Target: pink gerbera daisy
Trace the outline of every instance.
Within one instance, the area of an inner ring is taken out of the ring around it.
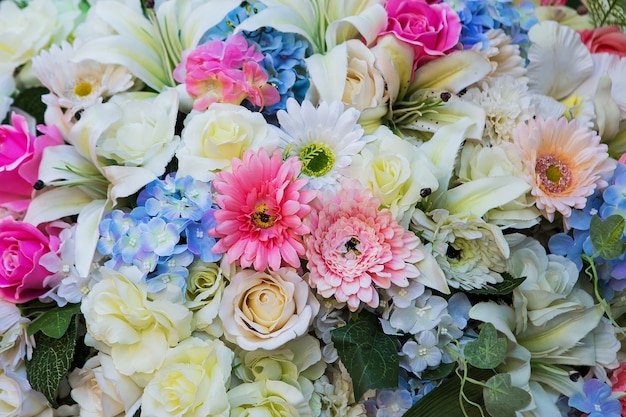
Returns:
[[[553,221],[555,212],[560,212],[566,221],[571,214],[571,208],[582,209],[586,204],[586,198],[592,194],[596,188],[603,188],[607,186],[606,178],[614,169],[617,162],[609,158],[607,145],[600,143],[600,137],[593,131],[584,126],[580,126],[576,120],[568,121],[565,117],[558,119],[552,118],[544,119],[537,117],[536,119],[517,125],[513,132],[514,143],[518,148],[527,170],[527,180],[532,187],[531,193],[536,198],[536,206],[548,220]]]
[[[209,235],[221,238],[213,248],[213,253],[225,253],[229,263],[238,261],[243,269],[253,265],[257,271],[264,271],[268,265],[273,271],[279,269],[283,261],[295,268],[300,266],[300,256],[304,255],[302,235],[309,233],[309,228],[301,220],[312,211],[308,203],[315,197],[315,191],[301,190],[307,184],[307,179],[297,179],[301,168],[301,163],[297,157],[292,157],[283,162],[278,150],[271,156],[261,147],[258,151],[251,150],[244,152],[241,160],[234,158],[232,162],[232,172],[221,171],[213,184],[218,193],[216,201],[220,209],[215,212],[217,226],[209,230]]]
[[[415,264],[424,258],[424,254],[419,248],[420,242],[419,238],[399,225],[394,219],[390,211],[386,209],[379,210],[380,202],[372,195],[371,191],[354,184],[342,183],[340,190],[321,201],[321,210],[311,212],[310,221],[312,234],[305,237],[306,253],[308,259],[309,283],[321,295],[326,298],[334,296],[339,302],[347,302],[350,311],[356,311],[361,301],[372,307],[378,307],[379,297],[375,287],[389,289],[392,283],[400,287],[407,287],[409,283],[408,279],[418,277],[420,273]]]

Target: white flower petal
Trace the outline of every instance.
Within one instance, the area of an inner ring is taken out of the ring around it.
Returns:
[[[552,21],[546,21],[535,25],[531,28],[528,34],[531,44],[528,52],[529,66],[528,64],[529,90],[533,92],[547,95],[559,100],[564,98],[570,94],[586,79],[590,76],[593,70],[593,63],[590,53],[575,30]]]

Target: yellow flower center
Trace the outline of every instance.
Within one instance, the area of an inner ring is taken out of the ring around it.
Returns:
[[[74,94],[78,97],[85,97],[91,94],[93,90],[92,84],[88,82],[81,82],[74,87]]]
[[[252,221],[254,225],[260,228],[265,229],[269,228],[269,227],[273,226],[277,218],[276,216],[267,213],[268,209],[267,204],[261,204],[255,207],[255,212],[251,216]]]
[[[552,194],[557,194],[561,193],[568,188],[572,180],[572,173],[568,165],[559,159],[551,155],[543,156],[537,159],[535,170],[540,182],[539,187],[545,192]]]

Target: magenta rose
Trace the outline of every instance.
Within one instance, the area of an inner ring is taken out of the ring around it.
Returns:
[[[457,45],[461,31],[460,19],[454,10],[446,3],[429,4],[427,0],[389,0],[385,6],[388,16],[388,21],[386,29],[378,35],[382,36],[390,33],[396,36],[399,40],[412,46],[415,52],[414,67],[421,65],[436,57],[441,56],[450,51]]]
[[[33,187],[38,177],[38,171],[43,149],[48,146],[63,144],[63,140],[58,131],[55,127],[39,126],[40,131],[45,134],[38,137],[31,133],[24,117],[14,113],[11,119],[11,125],[0,125],[0,207],[16,212],[25,212],[32,198]]]
[[[15,303],[23,303],[34,299],[44,294],[50,290],[50,279],[54,274],[42,266],[41,258],[57,251],[59,247],[59,241],[56,236],[50,237],[28,222],[17,221],[10,217],[0,219],[0,297]]]
[[[607,53],[620,56],[621,57],[626,57],[626,33],[622,32],[620,28],[616,26],[608,26],[592,29],[579,31],[582,41],[587,47],[592,54],[601,53]]]

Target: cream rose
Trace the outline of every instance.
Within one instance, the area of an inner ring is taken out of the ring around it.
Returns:
[[[276,271],[262,272],[251,270],[242,270],[233,276],[229,285],[225,288],[219,314],[223,324],[226,338],[246,350],[252,351],[260,348],[270,350],[278,348],[293,339],[306,333],[315,315],[319,309],[319,303],[314,296],[305,280],[292,268],[281,268]]]
[[[61,15],[55,6],[55,2],[51,0],[32,0],[23,8],[19,8],[13,1],[6,1],[0,2],[0,43],[0,66],[5,66],[14,69],[26,63],[42,49],[49,45],[55,38],[64,37],[73,29],[73,20],[81,13],[77,10],[69,10],[70,14],[65,16]],[[59,1],[56,3],[68,3]]]
[[[115,368],[110,356],[100,352],[97,356],[90,358],[85,364],[83,368],[77,368],[69,374],[68,380],[72,389],[71,396],[80,408],[80,417],[115,417],[134,414],[139,405],[138,401],[142,395],[142,389],[133,382],[130,378],[120,374]]]
[[[40,393],[32,389],[27,379],[25,366],[23,364],[14,371],[5,371],[0,366],[0,417],[53,417],[53,412],[46,398]]]
[[[142,167],[157,175],[161,175],[172,158],[181,139],[175,133],[175,128],[178,110],[178,92],[174,89],[168,89],[157,95],[150,93],[135,93],[121,94],[114,97],[108,102],[89,109],[89,116],[85,113],[84,118],[94,115],[94,126],[101,126],[105,128],[98,138],[96,145],[96,151],[99,156],[115,161],[119,165],[130,167]],[[97,132],[97,127],[89,126],[93,131]],[[106,123],[97,123],[101,120]]]
[[[148,300],[147,295],[147,288],[140,271],[136,267],[127,268],[117,271],[104,267],[100,269],[102,278],[83,299],[81,309],[85,317],[89,337],[85,337],[87,343],[101,350],[108,348],[116,368],[121,374],[130,376],[136,373],[151,373],[160,368],[168,349],[190,335],[192,314],[185,306],[165,300]]]
[[[214,337],[221,337],[223,333],[221,323],[218,317],[218,313],[222,298],[222,294],[227,282],[227,278],[230,274],[230,267],[224,260],[221,265],[212,262],[208,263],[197,261],[188,266],[189,274],[186,280],[186,306],[193,311],[193,316],[192,329],[204,331]]]
[[[376,140],[367,144],[361,152],[355,156],[349,169],[352,178],[358,178],[362,185],[372,190],[373,194],[381,201],[382,207],[389,208],[396,220],[402,225],[407,227],[417,202],[438,188],[438,181],[432,173],[435,171],[430,160],[411,143],[398,137],[387,126],[381,126],[373,134]]]
[[[203,112],[191,112],[185,120],[185,126],[181,134],[182,138],[182,145],[176,154],[179,161],[178,176],[192,175],[196,180],[207,181],[213,179],[215,171],[229,170],[232,158],[240,158],[245,150],[263,147],[271,153],[278,145],[278,137],[271,133],[264,118],[260,113],[251,111],[242,106],[225,103],[215,103]]]
[[[229,349],[219,340],[205,341],[194,336],[183,341],[167,353],[164,364],[155,374],[150,383],[146,386],[142,401],[142,416],[157,417],[182,416],[190,417],[229,416],[229,404],[226,393],[232,368],[233,352]]]
[[[282,381],[266,380],[252,383],[244,383],[232,389],[227,393],[231,408],[230,417],[243,417],[260,415],[265,416],[298,417],[306,417],[313,416],[311,409],[303,395],[298,389]]]

